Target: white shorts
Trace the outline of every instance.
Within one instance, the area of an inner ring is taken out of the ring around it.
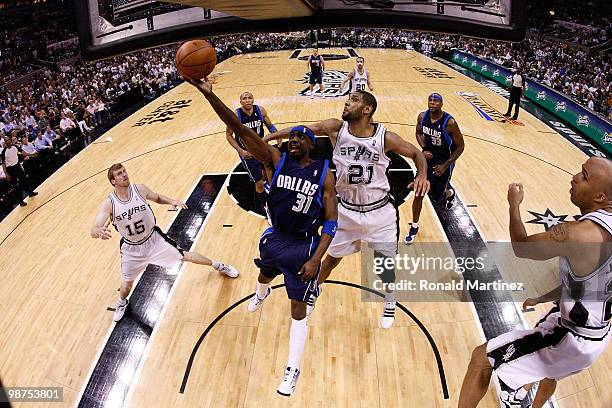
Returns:
[[[122,239],[120,244],[121,262],[121,269],[124,281],[128,282],[133,281],[145,270],[148,264],[169,268],[176,266],[183,258],[183,251],[178,247],[176,243],[169,238],[156,226],[154,231],[150,237],[144,242],[138,245],[132,245]]]
[[[350,255],[361,250],[361,241],[367,242],[372,249],[380,252],[387,256],[396,256],[398,248],[398,236],[399,232],[398,215],[397,210],[393,204],[389,202],[381,208],[366,212],[361,212],[347,209],[341,204],[338,205],[338,226],[337,231],[327,251],[332,257],[339,258]]]
[[[492,366],[499,379],[509,387],[515,390],[523,386],[546,378],[558,380],[589,368],[592,364],[606,348],[612,335],[610,330],[600,338],[590,339],[577,335],[560,324],[560,313],[558,307],[554,307],[532,330],[514,330],[487,341],[487,355]]]

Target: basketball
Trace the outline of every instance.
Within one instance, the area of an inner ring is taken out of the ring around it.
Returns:
[[[175,64],[178,71],[181,76],[186,79],[198,80],[207,77],[213,70],[217,62],[216,53],[214,47],[205,40],[192,40],[182,44],[177,51],[175,57]]]

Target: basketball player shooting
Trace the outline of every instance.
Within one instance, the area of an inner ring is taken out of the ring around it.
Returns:
[[[327,135],[334,147],[333,156],[337,177],[336,190],[340,198],[340,205],[338,209],[338,231],[322,264],[319,280],[319,284],[324,282],[343,257],[360,251],[361,241],[365,241],[374,251],[376,257],[394,257],[398,250],[398,212],[390,195],[390,185],[387,176],[387,169],[390,163],[387,152],[394,152],[409,158],[415,162],[417,169],[415,180],[408,187],[413,188],[416,196],[423,197],[429,190],[429,182],[427,178],[427,165],[425,157],[421,151],[395,133],[388,131],[381,123],[373,123],[372,119],[377,107],[377,100],[371,93],[364,91],[356,91],[350,95],[344,105],[342,120],[328,119],[314,124],[310,126],[315,134]],[[387,288],[384,307],[380,322],[382,328],[391,328],[395,318],[395,296],[393,291]],[[385,270],[381,277],[385,284],[395,282],[395,268]],[[264,141],[286,137],[291,129],[284,129],[265,137]],[[308,300],[308,315],[313,311],[316,296],[312,295]]]
[[[146,200],[154,201],[159,204],[168,204],[178,208],[187,209],[186,204],[155,192],[143,184],[131,184],[127,171],[122,164],[114,164],[109,168],[107,176],[114,189],[103,202],[95,220],[91,233],[91,237],[107,240],[112,236],[108,227],[111,223],[122,237],[120,243],[122,281],[120,289],[120,297],[112,319],[117,322],[123,318],[129,302],[127,298],[130,293],[135,279],[151,264],[169,268],[176,266],[179,262],[183,261],[210,266],[232,278],[236,278],[240,273],[231,266],[212,260],[196,252],[185,251],[178,247],[176,243],[164,234],[156,224],[155,215]]]
[[[475,408],[486,393],[492,372],[496,373],[502,389],[500,397],[506,407],[520,407],[527,393],[525,387],[540,381],[532,407],[540,408],[554,392],[558,380],[589,368],[605,350],[611,338],[612,274],[612,161],[604,158],[592,157],[583,164],[581,171],[572,177],[570,193],[571,202],[579,208],[582,216],[578,221],[559,224],[544,233],[527,235],[520,213],[520,205],[524,197],[523,186],[516,182],[508,187],[508,198],[510,215],[509,230],[514,252],[517,257],[538,260],[544,260],[559,257],[559,274],[560,286],[538,298],[525,300],[523,308],[549,302],[557,303],[532,330],[514,330],[492,339],[474,349],[462,386],[459,401],[459,408]]]
[[[322,258],[337,230],[337,201],[334,189],[334,178],[328,167],[328,160],[310,159],[309,152],[314,146],[315,134],[307,126],[296,126],[289,131],[288,153],[282,153],[275,147],[264,142],[257,133],[242,124],[238,118],[213,92],[211,83],[203,81],[189,82],[200,90],[221,119],[244,143],[250,154],[263,164],[269,183],[266,188],[268,213],[272,227],[265,230],[259,242],[260,258],[254,261],[260,270],[255,293],[247,307],[250,312],[257,311],[271,291],[270,282],[281,273],[284,277],[287,294],[291,302],[291,325],[289,339],[289,355],[283,379],[276,392],[284,396],[290,396],[295,389],[300,373],[299,369],[307,334],[306,300],[312,295],[318,296],[318,276]],[[318,230],[322,227],[321,237]]]

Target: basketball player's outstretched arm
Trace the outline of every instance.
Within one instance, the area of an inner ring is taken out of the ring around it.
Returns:
[[[354,74],[354,70],[353,69],[341,83],[340,90],[344,89],[344,85],[353,78]]]
[[[413,160],[417,168],[415,179],[408,187],[413,189],[416,196],[425,196],[429,190],[430,184],[427,178],[427,163],[424,155],[417,147],[401,138],[400,136],[393,132],[387,131],[385,135],[385,152],[392,151],[398,154],[409,158]]]
[[[108,240],[111,236],[110,231],[108,228],[111,220],[110,219],[112,212],[112,205],[110,199],[106,198],[102,204],[96,217],[92,228],[91,235],[92,238],[100,238],[104,240]]]
[[[155,202],[159,204],[169,204],[176,208],[177,207],[187,209],[186,204],[178,200],[173,199],[160,194],[151,190],[150,188],[143,184],[137,184],[136,187],[141,195],[146,199]]]
[[[333,146],[335,146],[337,135],[342,125],[342,121],[337,119],[331,118],[320,122],[308,125],[315,135],[327,135],[330,139]],[[287,138],[292,128],[293,127],[287,127],[276,132],[272,134],[266,135],[263,139],[266,143],[271,140],[275,140]]]
[[[239,146],[238,142],[234,139],[233,135],[233,131],[228,127],[226,127],[226,139],[232,148],[234,148],[242,158],[250,158],[250,153]]]
[[[456,121],[452,118],[447,121],[447,130],[450,135],[452,139],[453,143],[456,147],[447,161],[444,163],[433,167],[434,174],[438,176],[442,176],[450,166],[452,164],[460,157],[464,150],[464,139]]]
[[[237,135],[238,135],[250,154],[264,165],[268,179],[272,179],[275,167],[280,160],[281,154],[278,149],[266,143],[251,129],[243,125],[231,109],[226,105],[213,93],[212,84],[208,81],[201,80],[199,81],[190,81],[204,96],[222,121]]]
[[[338,203],[335,191],[335,178],[332,172],[328,169],[323,188],[323,206],[325,223],[335,223],[337,226],[337,209]],[[327,234],[324,226],[320,241],[314,254],[309,261],[305,263],[299,273],[303,281],[309,281],[314,278],[319,269],[320,263],[323,256],[327,250],[333,238],[328,232]],[[332,233],[335,234],[335,226]]]
[[[597,244],[605,242],[605,232],[590,221],[576,222],[565,222],[554,226],[545,232],[528,235],[521,218],[520,205],[524,197],[523,185],[519,183],[511,183],[508,188],[509,218],[509,230],[514,253],[516,257],[537,260],[545,260],[560,256],[568,258],[574,273],[581,276],[581,270],[593,271],[600,262],[601,247]]]

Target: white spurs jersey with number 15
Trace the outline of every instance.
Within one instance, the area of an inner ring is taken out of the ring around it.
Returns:
[[[336,190],[342,201],[361,206],[375,203],[387,199],[389,195],[390,187],[387,175],[390,159],[384,152],[384,142],[386,130],[382,124],[375,123],[371,124],[376,128],[372,137],[355,137],[349,131],[348,122],[344,121],[338,134],[333,153],[333,160],[336,167]]]
[[[126,202],[121,200],[114,191],[108,195],[112,204],[112,224],[122,237],[130,244],[140,244],[147,240],[153,232],[156,224],[155,216],[152,210],[146,201],[142,196],[134,184],[129,184],[129,198]]]

